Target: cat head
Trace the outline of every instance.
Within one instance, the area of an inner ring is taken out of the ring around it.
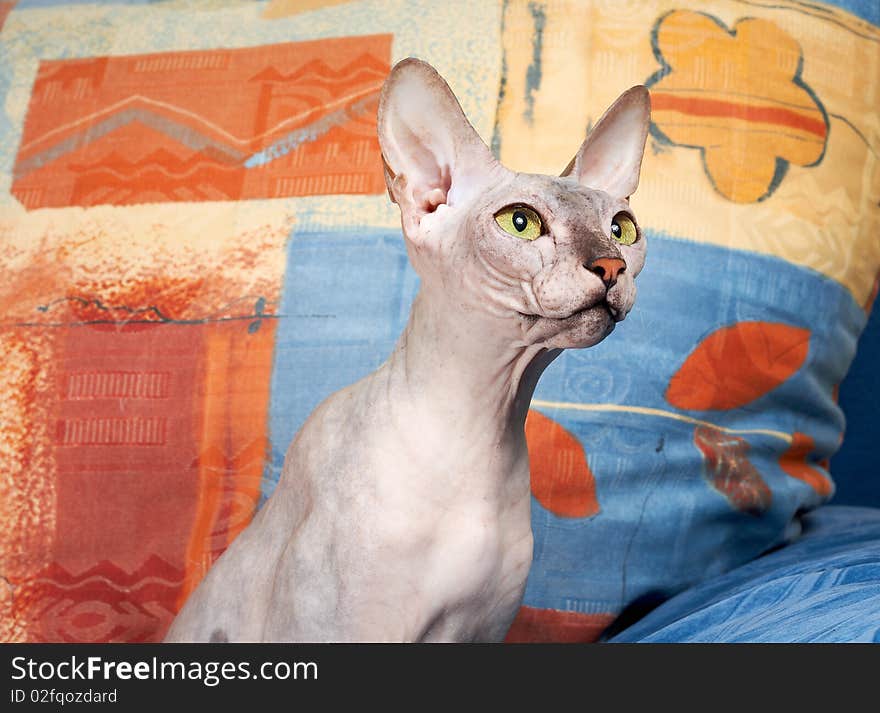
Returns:
[[[466,118],[450,87],[428,63],[408,58],[394,66],[382,90],[377,122],[389,196],[399,206],[409,257],[431,299],[446,300],[452,309],[486,317],[495,329],[507,329],[514,344],[558,348],[590,346],[602,340],[632,308],[636,292],[634,280],[644,265],[646,244],[628,200],[637,187],[650,116],[649,92],[642,86],[633,87],[620,96],[596,124],[560,177],[510,172],[497,161]]]

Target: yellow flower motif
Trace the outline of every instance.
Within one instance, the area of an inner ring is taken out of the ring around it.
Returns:
[[[784,177],[790,164],[813,167],[822,160],[828,135],[828,117],[820,101],[800,77],[803,57],[798,41],[774,23],[763,19],[742,19],[730,30],[713,16],[689,11],[674,11],[658,19],[652,37],[655,56],[663,68],[645,83],[651,88],[653,123],[652,130],[656,138],[674,145],[698,148],[702,151],[706,172],[717,191],[733,202],[745,203],[763,200],[773,193]]]

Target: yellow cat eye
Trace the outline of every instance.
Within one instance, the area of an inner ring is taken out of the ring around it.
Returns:
[[[636,242],[638,235],[637,229],[634,223],[626,214],[620,213],[614,217],[611,226],[611,235],[614,240],[624,245],[631,245]]]
[[[537,213],[530,208],[520,205],[515,205],[503,209],[495,215],[495,219],[498,224],[506,233],[522,239],[531,241],[537,239],[543,232],[543,224]]]

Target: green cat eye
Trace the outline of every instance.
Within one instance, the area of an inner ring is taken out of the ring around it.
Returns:
[[[631,245],[636,242],[638,235],[637,229],[634,223],[627,215],[621,213],[614,217],[611,226],[611,234],[613,239],[624,245]]]
[[[537,213],[530,208],[520,205],[515,205],[503,209],[495,215],[495,220],[502,229],[509,234],[529,241],[537,239],[543,232],[543,224]]]

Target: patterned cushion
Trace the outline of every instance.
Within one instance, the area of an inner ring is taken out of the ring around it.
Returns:
[[[408,265],[396,210],[385,197],[374,127],[377,91],[392,62],[413,54],[429,61],[450,81],[472,123],[507,165],[520,170],[559,172],[603,109],[630,84],[649,83],[656,111],[641,186],[632,202],[651,243],[636,309],[610,338],[594,349],[564,354],[542,378],[527,425],[533,474],[535,561],[511,640],[592,640],[623,610],[741,564],[798,533],[797,513],[825,501],[834,489],[822,463],[837,449],[844,419],[833,398],[856,349],[880,271],[877,72],[854,70],[880,64],[880,21],[873,3],[743,5],[732,0],[705,2],[337,2],[87,3],[20,0],[0,3],[0,255],[0,342],[5,357],[0,367],[0,566],[10,587],[0,589],[0,640],[134,641],[159,639],[186,596],[272,491],[287,443],[319,400],[381,364],[399,335],[418,284]]]
[[[393,329],[392,315],[375,314],[361,324],[336,319],[329,306],[279,305],[292,285],[318,284],[317,293],[354,276],[391,281],[397,273],[363,275],[354,261],[336,275],[329,264],[287,266],[287,255],[311,229],[334,229],[332,239],[355,246],[365,224],[389,231],[400,255],[399,214],[386,197],[376,134],[377,95],[392,62],[411,54],[429,58],[458,85],[469,115],[485,136],[493,127],[500,67],[500,6],[353,2],[70,3],[26,0],[0,3],[0,306],[0,421],[0,572],[0,641],[148,641],[160,639],[175,613],[215,559],[247,524],[272,480],[274,450],[283,450],[298,413],[291,408],[283,426],[268,428],[286,399],[297,400],[297,392],[269,391],[286,373],[302,373],[307,363],[285,362],[279,326],[318,347],[326,327],[344,332],[350,345],[379,342]],[[348,351],[323,360],[307,381],[327,384],[371,368],[373,360]]]
[[[521,638],[536,639],[535,620],[543,619],[550,634],[564,617],[569,641],[594,637],[596,624],[628,608],[631,614],[705,578],[719,574],[799,534],[798,514],[828,499],[834,491],[826,465],[841,441],[845,419],[835,400],[876,292],[880,258],[880,165],[877,160],[880,74],[863,69],[880,63],[880,11],[871,2],[817,3],[659,2],[646,3],[508,2],[503,20],[504,74],[493,145],[505,163],[524,170],[552,171],[564,165],[579,135],[626,84],[647,83],[653,103],[652,137],[633,207],[649,235],[648,258],[635,311],[606,342],[587,352],[566,354],[540,384],[532,406],[577,437],[596,483],[597,511],[590,519],[575,518],[535,502],[536,557],[527,588],[528,619]]]

